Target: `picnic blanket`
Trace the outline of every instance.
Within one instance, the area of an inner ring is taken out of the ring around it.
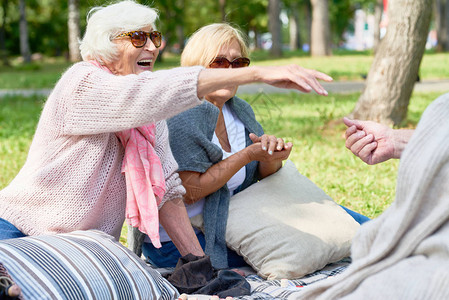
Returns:
[[[238,297],[233,299],[257,300],[274,299],[296,299],[302,292],[304,288],[311,285],[336,276],[344,272],[350,264],[351,260],[350,258],[346,258],[338,262],[329,264],[325,268],[305,276],[299,279],[293,280],[279,279],[281,280],[266,280],[256,275],[249,275],[244,278],[250,283],[251,289],[251,295],[249,296]]]
[[[239,269],[247,274],[245,278],[251,286],[251,295],[236,297],[232,299],[253,300],[289,300],[298,298],[304,288],[314,284],[336,276],[344,272],[351,263],[351,258],[348,257],[343,259],[338,262],[329,264],[322,269],[305,276],[299,279],[293,280],[279,279],[281,280],[266,280],[255,274],[255,272],[249,267]],[[195,298],[198,300],[209,300],[213,295],[191,294],[187,295],[187,299],[191,298]],[[157,270],[165,277],[169,275],[173,270],[175,268],[158,268]]]

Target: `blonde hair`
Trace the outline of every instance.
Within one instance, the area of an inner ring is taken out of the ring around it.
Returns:
[[[221,48],[228,45],[233,41],[237,41],[240,46],[242,56],[248,57],[249,52],[243,35],[241,31],[226,23],[215,23],[203,27],[196,31],[189,39],[181,55],[181,66],[190,66],[199,65],[207,67],[218,54]]]
[[[87,27],[83,38],[80,42],[81,55],[83,60],[112,61],[116,59],[118,54],[117,45],[111,41],[119,34],[125,32],[139,30],[150,25],[155,30],[155,22],[158,17],[158,12],[154,9],[144,5],[139,4],[132,0],[118,2],[104,7],[95,7],[90,10],[87,16]]]

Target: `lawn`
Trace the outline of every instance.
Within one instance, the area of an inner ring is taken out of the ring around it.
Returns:
[[[362,76],[367,74],[372,63],[373,57],[369,52],[335,52],[333,56],[327,57],[310,57],[301,52],[296,52],[288,51],[284,53],[284,58],[273,60],[267,51],[256,51],[251,54],[252,61],[251,65],[283,65],[295,63],[307,68],[315,69],[326,73],[330,75],[337,81],[347,80],[358,81],[362,80]],[[19,65],[12,67],[8,67],[0,66],[0,85],[1,89],[13,89],[22,88],[26,89],[37,88],[52,88],[64,70],[71,65],[62,58],[57,59],[53,58],[42,62],[37,62],[27,66]],[[427,52],[424,56],[420,70],[420,75],[422,80],[449,79],[449,69],[445,66],[449,65],[449,53],[438,53]],[[164,54],[164,58],[162,62],[156,62],[155,69],[165,69],[175,67],[179,65],[179,56],[170,54]]]
[[[271,133],[293,142],[294,148],[290,157],[300,172],[308,177],[339,203],[372,218],[377,216],[385,210],[394,199],[398,161],[393,160],[374,166],[367,165],[345,148],[344,132],[346,128],[340,119],[350,112],[358,99],[359,94],[345,95],[336,94],[325,97],[292,93],[288,95],[241,95],[251,103],[255,110],[258,118],[267,133]],[[422,113],[429,103],[440,94],[432,94],[413,94],[409,108],[409,117],[404,124],[409,128],[415,127]]]
[[[274,95],[239,95],[252,104],[258,118],[267,133],[274,134],[294,143],[294,148],[290,157],[302,174],[306,175],[326,192],[337,202],[372,218],[377,217],[393,202],[396,183],[395,179],[399,161],[390,161],[374,166],[368,166],[355,157],[345,148],[343,136],[345,128],[341,121],[342,117],[350,112],[358,99],[359,94],[343,95],[334,94],[327,97],[321,97],[313,94],[307,95],[293,93]],[[25,162],[28,149],[45,99],[41,96],[26,97],[14,96],[0,97],[0,176],[0,189],[6,186],[14,177]],[[280,65],[294,63],[325,72],[333,76],[335,81],[350,80],[362,80],[361,75],[368,73],[373,56],[369,53],[355,53],[351,52],[335,53],[332,57],[312,58],[298,52],[286,52],[283,59],[272,60],[267,52],[260,51],[252,53],[252,65]],[[34,63],[28,66],[0,67],[0,89],[15,89],[52,88],[62,73],[71,65],[62,59],[51,59],[41,63]],[[423,80],[442,79],[449,79],[449,54],[426,53],[421,66],[420,75]],[[409,117],[404,124],[413,129],[425,108],[438,94],[413,94],[409,110]],[[156,69],[164,69],[179,66],[179,56],[164,55],[164,61],[156,63]],[[120,240],[126,245],[126,226]]]
[[[379,165],[369,167],[345,149],[343,136],[345,128],[341,121],[342,117],[351,111],[358,98],[359,94],[345,95],[334,94],[327,97],[292,93],[275,95],[260,94],[256,95],[239,95],[252,104],[258,118],[267,133],[276,135],[293,142],[294,148],[290,157],[301,173],[307,176],[325,191],[337,202],[372,218],[377,216],[393,202],[396,183],[395,179],[399,161],[388,161]],[[9,96],[0,99],[0,177],[0,189],[6,186],[14,177],[24,163],[44,100],[41,96],[28,97]],[[429,94],[414,94],[411,100],[407,122],[407,127],[412,128],[416,125],[424,109],[439,94],[431,93]]]

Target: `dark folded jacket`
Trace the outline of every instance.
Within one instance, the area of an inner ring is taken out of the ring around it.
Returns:
[[[174,271],[168,278],[168,280],[174,287],[178,289],[179,293],[194,294],[217,295],[221,298],[225,298],[229,296],[234,297],[250,295],[250,285],[242,275],[230,270],[222,270],[216,271],[212,266],[209,255],[201,257],[190,254],[188,254],[179,259]]]

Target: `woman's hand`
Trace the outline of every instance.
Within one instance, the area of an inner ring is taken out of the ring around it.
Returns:
[[[297,65],[290,65],[286,66],[273,66],[269,67],[259,66],[231,69],[205,69],[200,72],[198,79],[197,94],[200,99],[206,95],[214,91],[227,87],[233,87],[249,83],[260,82],[266,83],[280,88],[293,89],[308,93],[314,90],[317,94],[324,95],[329,94],[317,80],[321,80],[329,82],[333,80],[331,77],[318,71],[304,68]]]
[[[259,161],[259,175],[263,178],[277,171],[282,165],[282,161],[289,157],[292,147],[292,143],[285,143],[283,139],[279,139],[274,136],[266,135],[259,137],[254,134],[250,134],[250,137],[255,143],[219,162],[213,165],[204,173],[189,171],[180,171],[179,175],[186,190],[184,198],[184,202],[188,204],[194,203],[200,199],[216,191],[226,184],[232,176],[233,176],[243,167],[250,162],[255,160]],[[273,153],[269,154],[271,148]],[[262,147],[266,147],[265,151]]]
[[[291,151],[291,147],[287,149],[284,149],[279,151],[277,150],[270,154],[268,150],[264,150],[262,146],[262,143],[258,142],[260,143],[255,143],[251,145],[246,148],[248,151],[249,157],[251,161],[257,161],[266,163],[273,162],[281,162],[289,157]]]
[[[371,121],[352,120],[344,117],[343,121],[348,127],[345,133],[346,142],[345,145],[353,154],[357,156],[366,163],[372,165],[385,161],[393,157],[394,151],[394,144],[391,138],[393,129],[392,129],[385,125]]]
[[[292,64],[292,65],[273,67],[263,67],[261,78],[262,82],[281,88],[292,89],[296,89],[308,93],[313,90],[320,95],[327,95],[328,93],[318,81],[321,80],[328,82],[333,80],[330,76],[315,70],[303,68],[298,65]]]
[[[370,121],[352,120],[345,117],[343,120],[345,124],[348,128],[345,133],[346,141],[346,146],[354,155],[358,156],[361,160],[370,165],[380,163],[392,158],[400,158],[401,155],[413,133],[413,130],[401,129],[393,129],[385,125],[376,122]]]
[[[260,137],[251,132],[250,137],[254,144],[249,146],[244,150],[247,150],[249,154],[251,160],[259,161],[259,168],[258,168],[260,177],[264,178],[278,171],[282,166],[282,161],[287,159],[291,152],[293,144],[291,142],[285,143],[282,138],[278,138],[273,135],[267,135],[265,134]]]
[[[269,135],[265,134],[260,137],[251,132],[249,136],[253,143],[260,143],[261,147],[262,150],[266,152],[270,155],[273,155],[275,151],[281,152],[279,151],[287,150],[288,153],[287,158],[290,153],[292,146],[293,146],[291,142],[287,143],[284,142],[284,140],[273,135]],[[284,151],[283,155],[287,154]]]

